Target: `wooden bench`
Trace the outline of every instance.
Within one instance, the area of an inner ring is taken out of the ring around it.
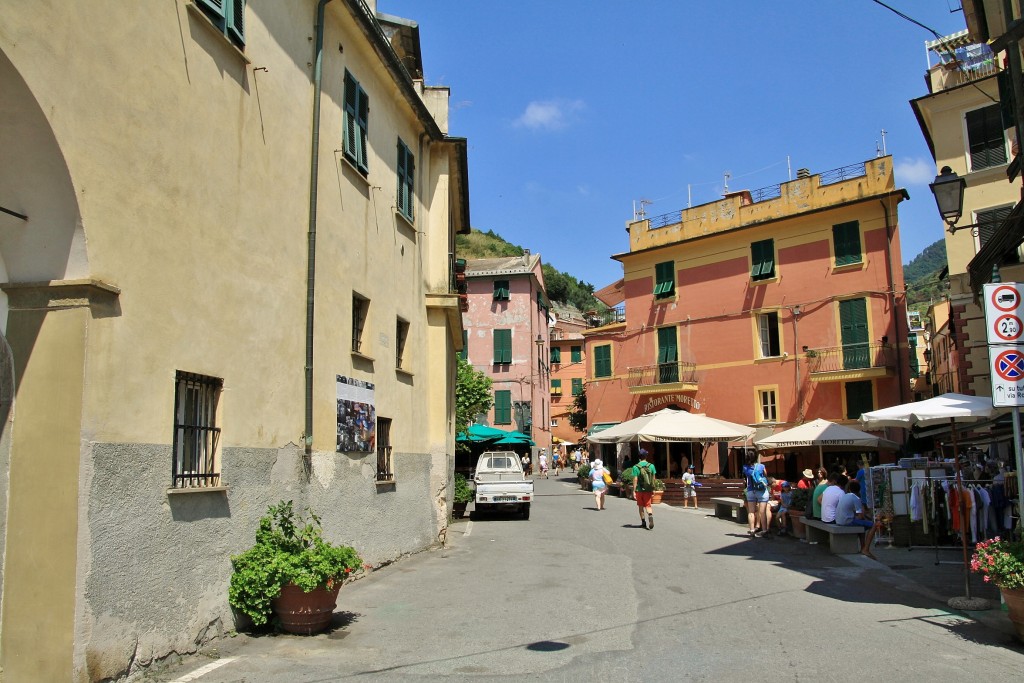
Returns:
[[[860,536],[868,530],[859,526],[843,526],[835,524],[826,523],[820,520],[803,518],[803,522],[806,528],[806,537],[809,543],[816,543],[828,540],[830,551],[834,554],[852,554],[859,553],[862,547]]]
[[[722,519],[727,519],[746,524],[748,521],[746,513],[746,505],[744,500],[738,498],[722,497],[717,497],[709,499],[715,509],[715,516]]]

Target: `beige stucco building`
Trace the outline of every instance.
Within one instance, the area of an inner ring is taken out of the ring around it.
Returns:
[[[188,652],[235,625],[226,599],[231,557],[251,545],[257,521],[269,505],[288,498],[319,513],[328,539],[353,544],[372,565],[437,544],[447,524],[454,440],[454,359],[462,344],[461,318],[453,285],[454,233],[469,230],[466,141],[448,136],[448,89],[423,85],[417,25],[376,14],[373,0],[179,0],[159,3],[41,2],[0,2],[0,333],[0,556],[2,560],[0,666],[10,682],[110,679],[173,652]]]

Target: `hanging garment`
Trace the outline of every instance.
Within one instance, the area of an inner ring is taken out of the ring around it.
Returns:
[[[910,521],[914,522],[922,520],[921,501],[921,494],[919,484],[915,482],[911,487],[910,502]]]

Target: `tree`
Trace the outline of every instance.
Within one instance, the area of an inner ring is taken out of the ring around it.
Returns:
[[[456,433],[465,431],[473,421],[476,415],[488,411],[493,404],[492,380],[482,372],[477,371],[465,360],[460,355],[457,360],[456,405],[455,425]]]
[[[584,384],[579,394],[575,397],[571,408],[567,413],[569,424],[576,431],[580,433],[585,433],[587,426],[587,409],[586,388]]]

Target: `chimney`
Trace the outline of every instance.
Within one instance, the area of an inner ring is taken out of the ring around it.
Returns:
[[[809,178],[811,174],[810,173],[809,169],[805,168],[801,168],[797,170],[797,179]]]

